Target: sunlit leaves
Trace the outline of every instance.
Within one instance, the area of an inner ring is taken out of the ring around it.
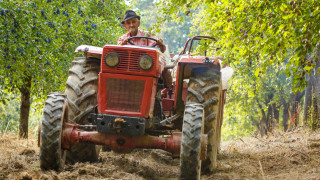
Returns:
[[[230,63],[236,65],[235,61],[260,61],[262,73],[268,67],[276,62],[279,65],[283,65],[283,59],[288,58],[288,51],[294,52],[290,58],[290,60],[287,64],[287,75],[293,75],[295,91],[300,90],[304,87],[304,78],[305,74],[310,73],[310,68],[304,68],[308,63],[305,57],[312,52],[316,44],[320,38],[320,23],[314,23],[320,21],[320,2],[311,0],[305,1],[287,1],[283,0],[277,1],[230,1],[224,0],[205,3],[201,1],[193,1],[189,7],[187,1],[165,1],[172,6],[163,7],[162,10],[169,12],[168,16],[179,18],[180,13],[191,8],[201,8],[200,12],[193,16],[194,32],[201,30],[202,34],[214,36],[218,39],[218,45],[221,46],[220,56],[224,57]],[[247,71],[247,68],[243,67],[238,70]],[[164,3],[162,0],[159,4]]]

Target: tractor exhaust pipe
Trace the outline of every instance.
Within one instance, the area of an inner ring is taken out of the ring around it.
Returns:
[[[137,148],[154,149],[161,149],[172,153],[173,157],[180,157],[181,136],[181,132],[174,132],[171,136],[165,137],[160,137],[147,135],[139,136],[130,136],[115,134],[111,134],[103,133],[96,131],[84,131],[77,128],[78,124],[65,123],[64,128],[62,134],[62,149],[70,149],[73,145],[78,143],[85,142],[92,143],[100,145],[105,145],[109,146],[112,150],[128,150]],[[207,143],[207,134],[203,134],[201,140],[201,159],[205,159],[206,155]]]

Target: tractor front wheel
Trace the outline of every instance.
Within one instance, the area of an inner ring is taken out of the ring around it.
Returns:
[[[42,170],[54,170],[59,171],[63,170],[65,162],[66,156],[65,152],[61,146],[61,141],[63,122],[66,122],[68,117],[68,106],[65,94],[59,93],[52,93],[47,96],[43,115],[41,132],[40,139],[41,137],[40,154],[40,166]]]
[[[69,122],[75,122],[79,124],[89,124],[87,117],[89,113],[93,113],[97,104],[98,80],[98,75],[100,68],[100,60],[92,58],[79,57],[72,62],[72,66],[69,71],[69,76],[67,80],[65,93],[67,97],[69,105]],[[101,147],[97,145],[93,144],[84,143],[80,143],[72,146],[70,150],[67,153],[67,162],[72,164],[78,162],[78,161],[83,162],[88,161],[93,162],[98,160]]]
[[[188,92],[186,100],[188,102],[193,102],[202,104],[204,109],[204,133],[208,135],[207,157],[202,163],[202,172],[212,172],[217,164],[217,153],[220,141],[220,127],[219,122],[222,122],[221,118],[222,108],[222,104],[220,99],[222,91],[221,80],[221,75],[220,70],[211,68],[197,68],[192,70],[190,80],[188,86]]]
[[[204,132],[203,117],[204,110],[202,104],[196,103],[188,103],[185,108],[183,120],[182,135],[181,143],[180,160],[180,179],[200,179],[201,169],[201,162],[200,158],[201,150],[201,139]]]

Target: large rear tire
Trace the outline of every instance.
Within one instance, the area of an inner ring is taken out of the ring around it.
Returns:
[[[188,103],[186,105],[183,119],[182,136],[181,142],[180,163],[180,179],[188,180],[191,179],[193,180],[200,179],[201,171],[201,162],[200,158],[201,152],[201,138],[204,131],[203,120],[203,106],[198,103]]]
[[[202,163],[202,172],[212,172],[217,164],[217,153],[220,141],[220,127],[217,122],[220,122],[221,105],[220,100],[222,90],[221,81],[221,75],[219,69],[203,68],[197,68],[192,71],[188,87],[188,92],[186,100],[188,102],[194,102],[202,104],[204,108],[204,133],[208,135],[207,157]]]
[[[67,80],[65,93],[67,97],[69,105],[69,122],[75,122],[79,124],[88,124],[87,118],[88,114],[94,112],[97,104],[98,80],[98,74],[100,70],[100,60],[92,58],[87,59],[83,57],[78,57],[72,62],[72,66],[69,71],[69,76]],[[80,143],[71,147],[71,148],[67,153],[67,162],[74,163],[79,161],[82,162],[88,161],[92,162],[97,161],[99,157],[100,147],[94,144]]]
[[[40,139],[41,137],[40,154],[40,166],[42,170],[51,170],[62,171],[64,167],[66,156],[65,152],[61,146],[61,141],[63,122],[66,122],[68,117],[68,106],[67,101],[64,94],[60,93],[52,93],[47,96],[43,115],[41,132]]]

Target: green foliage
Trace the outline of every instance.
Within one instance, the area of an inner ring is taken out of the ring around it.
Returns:
[[[19,99],[16,95],[11,95],[5,98],[7,99],[1,102],[0,103],[0,134],[13,132],[11,133],[18,133],[19,129],[19,123],[20,115],[19,117],[20,105]],[[33,102],[31,107],[30,114],[30,119],[28,124],[29,128],[29,134],[31,134],[36,135],[38,127],[39,124],[42,116],[43,102],[39,101],[40,102]]]
[[[190,41],[188,46],[186,50],[187,51],[189,51],[190,48],[190,51],[190,55],[195,56],[200,56],[215,57],[219,49],[220,48],[215,45],[216,41],[212,39],[202,39],[200,40],[193,40],[193,42]],[[191,50],[190,47],[190,46],[192,42],[192,45]],[[189,53],[189,52],[187,52],[185,53]]]
[[[273,65],[268,68],[264,74],[258,72],[256,76],[254,72],[248,74],[244,71],[237,71],[235,75],[232,78],[232,86],[228,89],[227,100],[225,105],[223,137],[226,139],[237,137],[233,134],[242,135],[249,135],[248,133],[258,128],[263,113],[267,114],[268,108],[269,105],[274,104],[280,109],[283,102],[287,102],[291,99],[292,90],[291,92],[292,79],[287,77],[284,73],[281,73],[282,69],[280,68],[275,68],[278,66]],[[241,62],[239,66],[244,66]]]
[[[310,73],[310,69],[315,67],[315,60],[307,60],[306,56],[312,52],[320,37],[320,24],[314,22],[319,22],[320,18],[320,2],[312,0],[303,1],[288,1],[284,0],[274,1],[262,1],[258,0],[242,1],[231,1],[227,0],[213,1],[202,1],[176,0],[164,1],[159,2],[162,13],[166,13],[166,18],[174,18],[182,20],[185,19],[180,16],[182,13],[191,11],[193,9],[200,9],[199,13],[193,16],[193,32],[197,32],[201,31],[203,35],[215,36],[218,40],[218,45],[223,49],[218,53],[225,58],[225,62],[231,63],[237,67],[241,61],[249,65],[250,63],[255,62],[256,66],[252,68],[242,67],[238,69],[249,73],[253,71],[264,73],[269,66],[276,64],[281,65],[285,64],[284,60],[288,57],[288,63],[286,63],[286,74],[293,78],[293,86],[295,91],[299,90],[302,91],[305,84],[304,77],[306,73]]]
[[[1,1],[0,4],[0,70],[0,87],[4,89],[15,92],[15,90],[24,87],[27,78],[32,78],[32,83],[31,92],[33,97],[37,97],[43,100],[44,95],[52,91],[63,91],[69,68],[74,55],[74,51],[76,47],[82,44],[88,44],[96,46],[102,46],[105,44],[115,43],[122,32],[119,22],[119,18],[122,14],[125,7],[124,1],[116,0],[86,0],[82,1],[68,0],[26,0],[18,0],[14,1]],[[2,91],[1,98],[6,97]]]
[[[253,121],[252,116],[247,116],[246,117],[245,112],[239,113],[233,113],[235,112],[239,112],[233,107],[227,107],[228,111],[225,112],[225,116],[222,128],[222,139],[227,141],[228,140],[236,139],[245,136],[249,136],[250,132],[254,132],[256,129],[255,121]]]
[[[19,101],[12,96],[11,97],[7,97],[7,100],[0,102],[0,134],[10,132],[18,132],[19,124]]]

